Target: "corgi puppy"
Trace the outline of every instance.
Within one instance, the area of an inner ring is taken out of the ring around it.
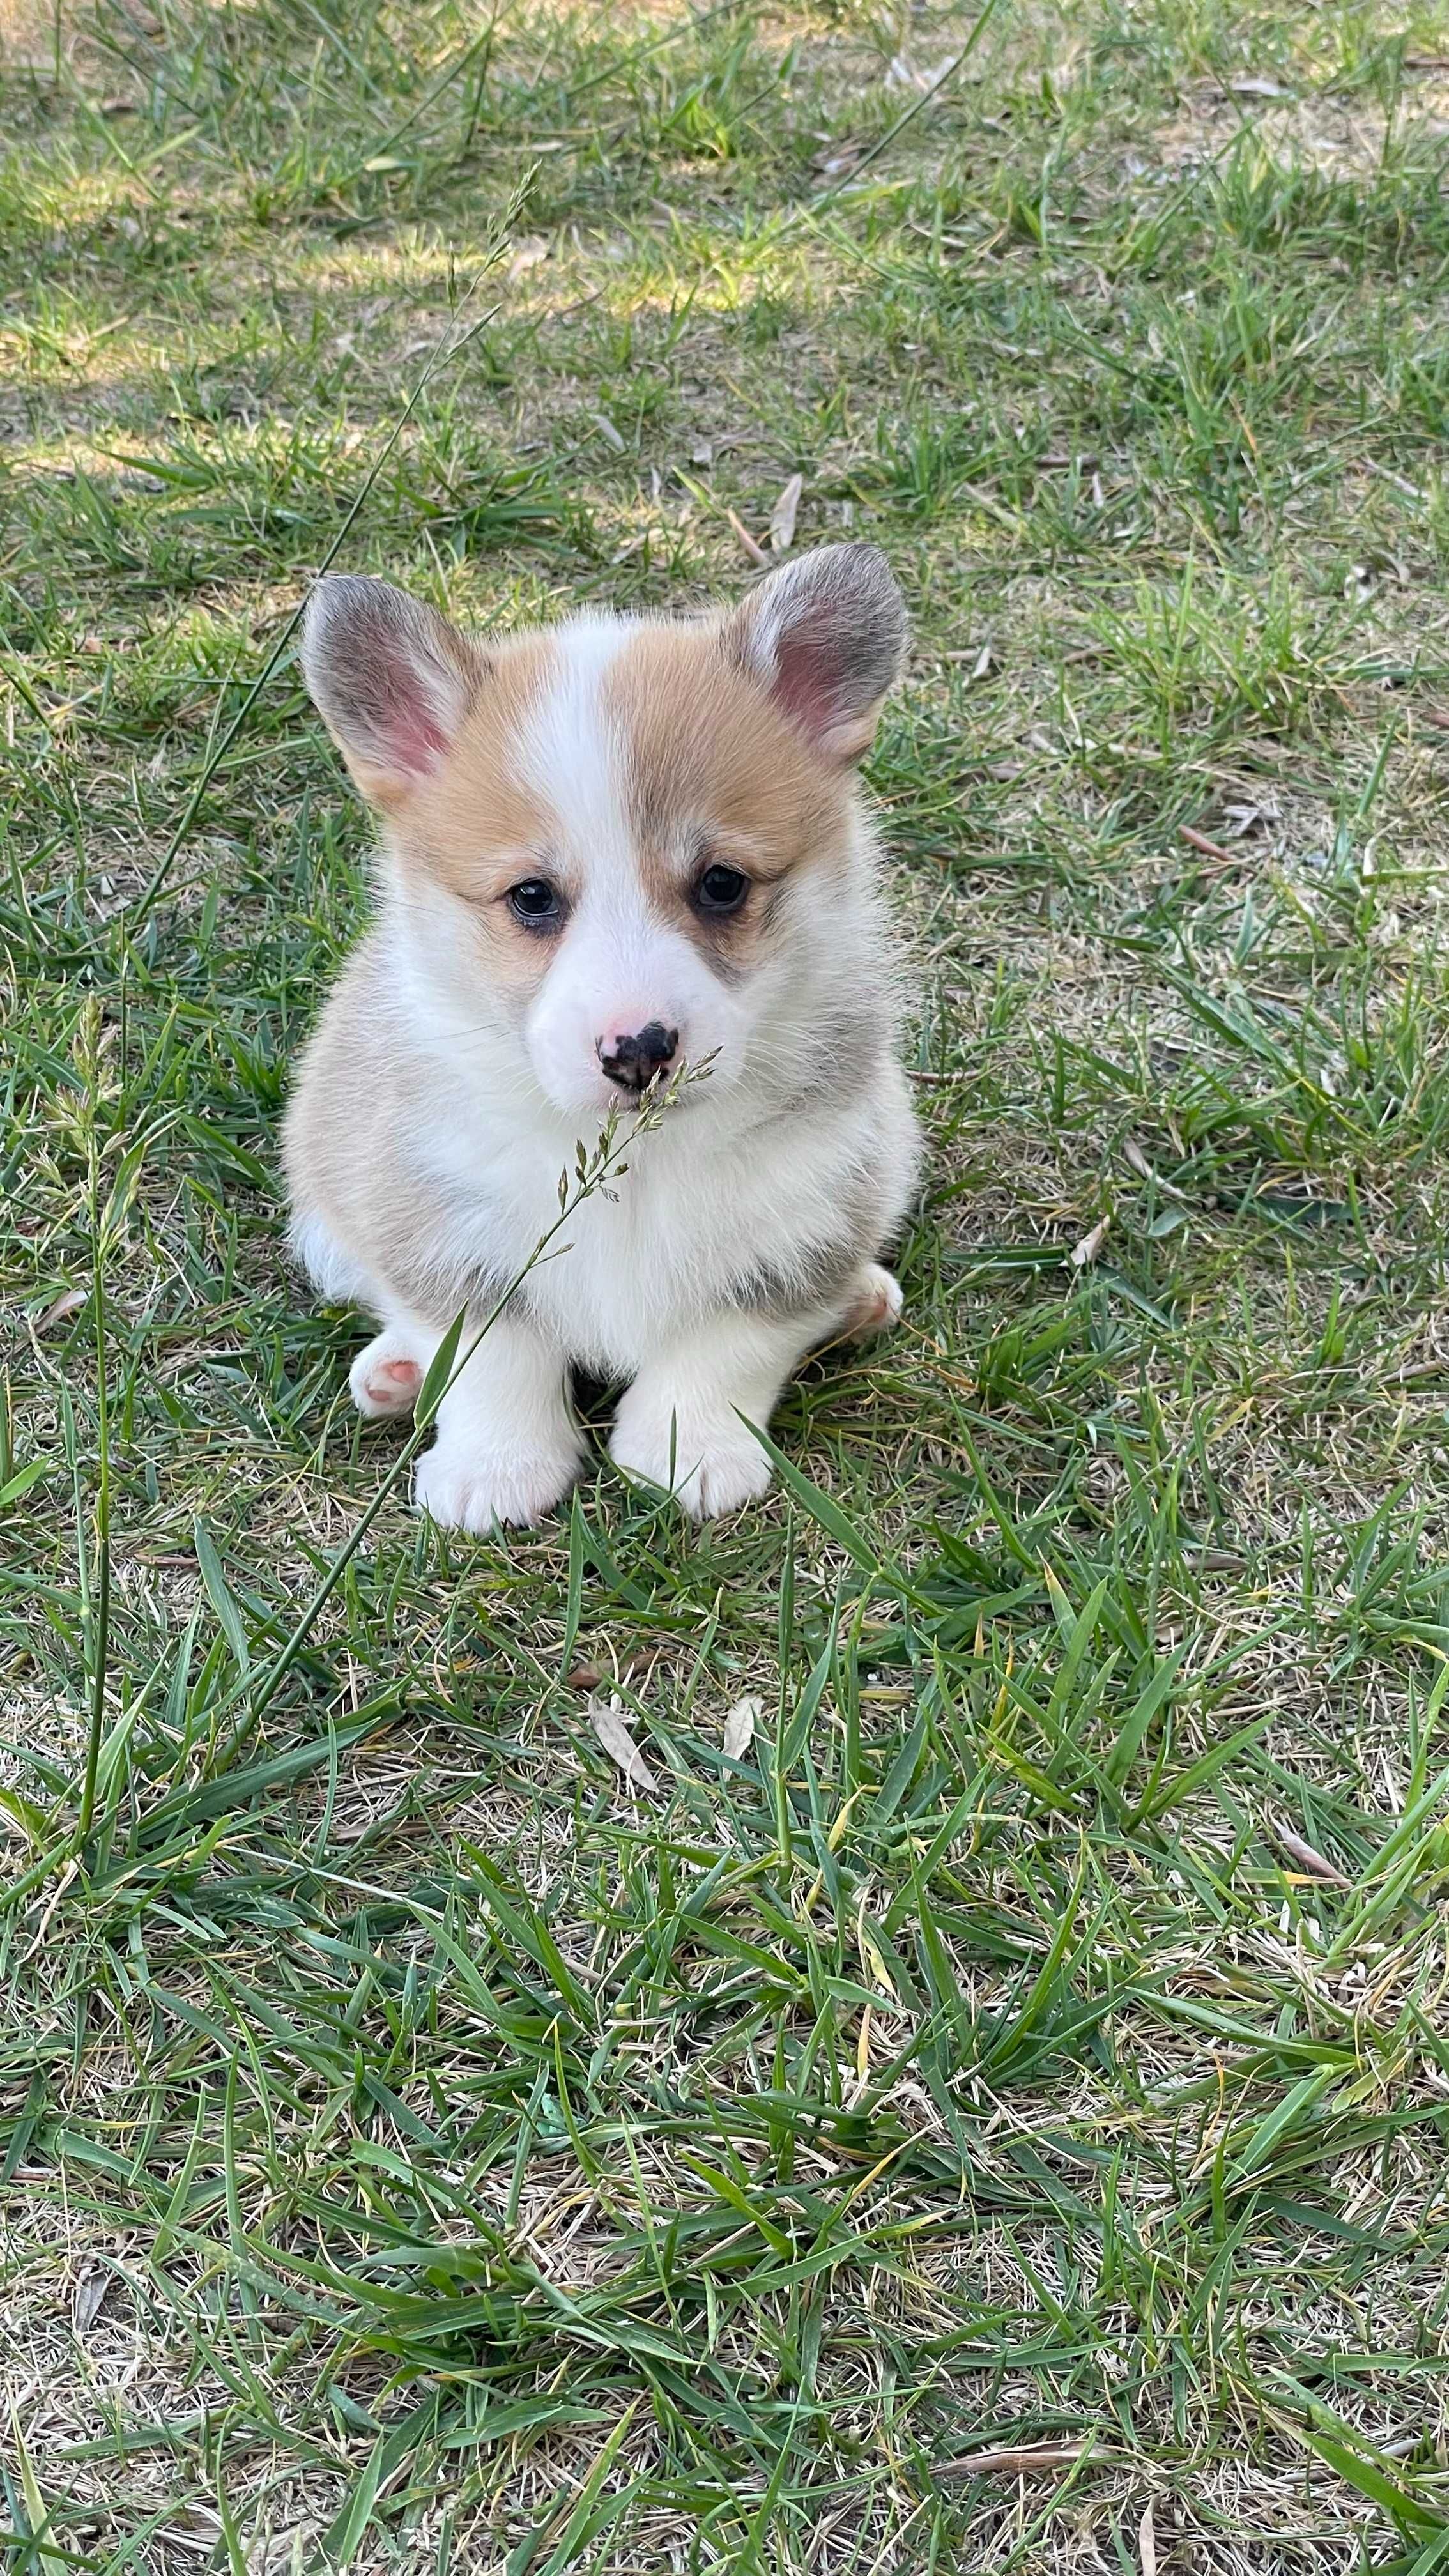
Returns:
[[[514,638],[467,638],[424,604],[373,578],[327,576],[313,592],[300,657],[309,690],[381,832],[376,921],[337,983],[300,1065],[285,1129],[294,1250],[323,1297],[357,1302],[382,1326],[351,1369],[352,1395],[367,1417],[408,1412],[451,1320],[464,1308],[476,1332],[558,1216],[561,1175],[606,1127],[670,1096],[639,1124],[621,1177],[578,1204],[563,1243],[535,1264],[452,1383],[416,1472],[415,1501],[440,1524],[475,1531],[535,1521],[568,1495],[586,1453],[570,1404],[570,1365],[625,1383],[610,1443],[618,1467],[706,1518],[765,1492],[771,1465],[758,1438],[792,1370],[814,1345],[895,1320],[901,1292],[875,1258],[903,1220],[918,1163],[917,1125],[896,1049],[897,1009],[873,842],[854,776],[905,654],[906,614],[885,558],[868,545],[839,544],[787,561],[729,612],[674,621],[589,614]]]

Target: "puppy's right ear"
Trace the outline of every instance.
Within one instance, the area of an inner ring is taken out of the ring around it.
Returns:
[[[437,769],[452,749],[486,667],[481,654],[432,608],[375,578],[332,574],[319,581],[308,602],[299,654],[306,683],[364,798],[387,811],[400,806],[418,783]]]

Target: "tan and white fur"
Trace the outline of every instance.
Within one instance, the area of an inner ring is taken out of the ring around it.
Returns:
[[[616,1112],[631,1125],[649,1085],[704,1067],[638,1137],[625,1177],[577,1207],[562,1251],[536,1264],[443,1400],[414,1496],[438,1523],[477,1531],[534,1521],[566,1497],[585,1458],[568,1396],[571,1364],[622,1382],[611,1455],[628,1476],[672,1490],[693,1516],[723,1514],[767,1489],[771,1465],[757,1437],[802,1355],[840,1332],[894,1321],[901,1294],[875,1257],[900,1226],[918,1161],[916,1124],[895,1050],[896,1012],[874,847],[853,774],[904,655],[905,611],[883,556],[867,546],[832,546],[787,562],[731,613],[676,622],[589,615],[511,640],[467,640],[431,608],[369,578],[327,577],[309,603],[301,661],[311,693],[382,828],[377,918],[331,995],[301,1065],[285,1131],[295,1250],[322,1295],[361,1304],[383,1327],[352,1368],[353,1398],[370,1417],[408,1412],[447,1327],[461,1308],[481,1322],[558,1214],[559,1176]]]

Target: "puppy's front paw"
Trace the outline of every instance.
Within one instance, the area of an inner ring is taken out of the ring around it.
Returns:
[[[691,1419],[646,1398],[635,1404],[632,1390],[621,1403],[609,1452],[626,1475],[671,1491],[691,1518],[701,1520],[722,1516],[763,1495],[770,1487],[773,1472],[767,1452],[737,1418]]]
[[[412,1411],[423,1381],[424,1367],[407,1335],[391,1329],[380,1332],[352,1363],[349,1380],[351,1394],[359,1412],[367,1419],[397,1418]]]
[[[416,1507],[427,1512],[437,1525],[485,1535],[497,1525],[529,1526],[541,1519],[567,1495],[577,1479],[582,1457],[577,1449],[520,1448],[483,1450],[441,1438],[420,1460],[415,1472],[413,1496]]]

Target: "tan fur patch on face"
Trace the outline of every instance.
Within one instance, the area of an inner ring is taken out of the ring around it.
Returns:
[[[599,680],[599,718],[646,897],[661,920],[683,930],[722,976],[742,975],[767,952],[787,887],[803,868],[827,880],[848,846],[849,784],[817,759],[766,694],[733,660],[719,624],[626,627]],[[555,937],[523,927],[507,902],[508,890],[530,874],[548,878],[571,906],[585,890],[589,852],[574,848],[547,795],[530,782],[521,752],[565,677],[565,654],[548,635],[529,635],[479,654],[479,683],[452,754],[393,810],[389,838],[403,865],[421,870],[466,904],[495,983],[525,1001],[543,981],[555,950]],[[738,913],[709,915],[693,899],[699,877],[712,864],[727,865],[751,881]]]
[[[508,889],[530,875],[545,876],[571,897],[575,892],[555,815],[546,800],[523,783],[518,753],[519,737],[557,682],[561,658],[548,636],[528,635],[482,653],[479,685],[454,749],[436,773],[419,784],[393,819],[389,839],[403,862],[429,874],[467,905],[486,950],[489,972],[523,997],[541,984],[555,949],[551,936],[522,926],[506,901]]]
[[[622,745],[625,788],[644,886],[660,916],[683,928],[714,964],[744,972],[768,944],[771,921],[788,880],[807,864],[828,873],[846,849],[850,802],[848,785],[818,762],[766,695],[731,660],[717,625],[644,627],[626,640],[602,680],[602,710]],[[752,882],[739,913],[709,918],[691,900],[700,873],[714,861],[741,870]]]

